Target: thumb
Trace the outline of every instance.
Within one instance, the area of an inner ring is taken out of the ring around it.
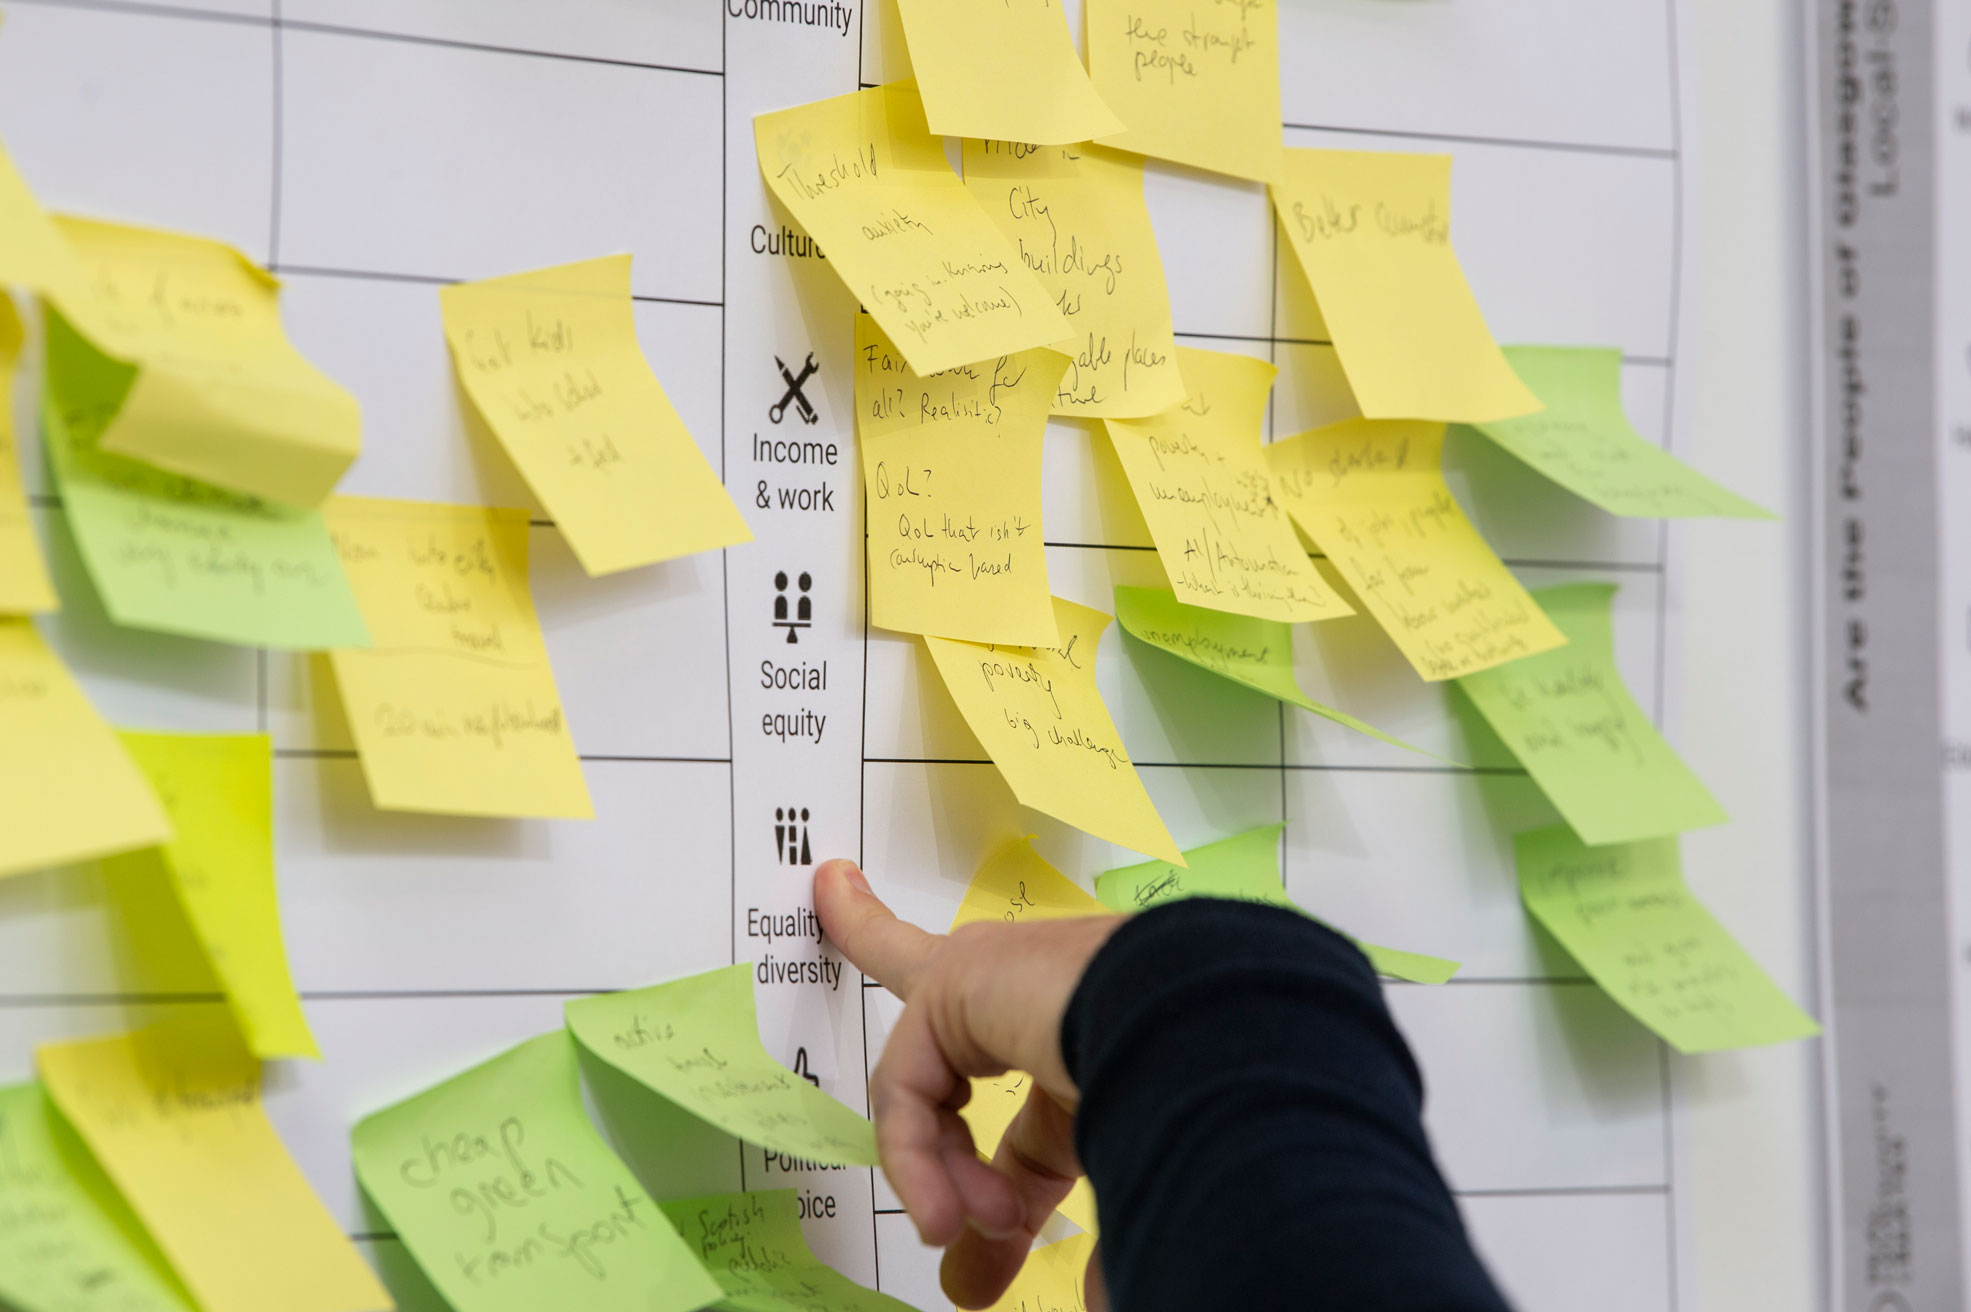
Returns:
[[[859,869],[846,859],[825,861],[816,871],[813,888],[815,911],[827,935],[854,966],[907,1001],[943,939],[899,919],[873,892]]]

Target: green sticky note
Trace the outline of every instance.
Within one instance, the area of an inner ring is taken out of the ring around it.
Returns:
[[[0,1305],[26,1312],[191,1312],[194,1307],[88,1150],[55,1111],[38,1083],[0,1088]]]
[[[1686,888],[1675,837],[1596,847],[1587,846],[1565,825],[1517,834],[1516,851],[1519,888],[1525,907],[1618,1004],[1683,1053],[1776,1043],[1819,1034],[1819,1026],[1786,996]]]
[[[590,1052],[701,1119],[745,1141],[783,1155],[827,1165],[874,1165],[879,1161],[870,1122],[773,1059],[759,1041],[751,964],[740,963],[670,983],[570,1001],[564,1009],[569,1029]]]
[[[1589,844],[1617,843],[1674,834],[1723,822],[1727,817],[1713,796],[1655,729],[1628,692],[1615,665],[1611,615],[1613,584],[1571,584],[1536,591],[1531,595],[1568,639],[1567,645],[1461,678],[1456,682],[1570,825]]]
[[[1118,585],[1114,593],[1117,620],[1132,637],[1227,679],[1397,747],[1431,755],[1365,722],[1306,696],[1294,678],[1290,624],[1184,604],[1169,590]]]
[[[103,409],[115,410],[84,366],[72,365],[75,333],[50,311],[42,420],[49,458],[81,556],[110,617],[118,624],[231,643],[297,650],[368,647],[368,633],[321,514],[287,510],[104,452],[75,435],[96,426]]]
[[[800,1230],[799,1194],[791,1189],[728,1194],[662,1203],[662,1210],[690,1249],[722,1288],[724,1296],[713,1306],[719,1312],[784,1312],[787,1308],[809,1312],[915,1312],[908,1304],[850,1281],[811,1253]]]
[[[1610,513],[1630,517],[1724,517],[1772,519],[1777,516],[1717,484],[1640,436],[1628,422],[1621,400],[1621,353],[1616,349],[1515,346],[1504,349],[1515,373],[1545,403],[1545,410],[1509,419],[1474,424],[1475,429],[1552,481]]]
[[[715,1301],[721,1292],[629,1170],[593,1128],[583,1107],[575,1047],[566,1031],[557,1030],[520,1044],[491,1060],[360,1121],[352,1133],[353,1162],[360,1184],[455,1312],[536,1312],[544,1308],[577,1308],[585,1312],[687,1312]]]
[[[1127,913],[1194,896],[1249,901],[1301,910],[1287,897],[1278,863],[1278,838],[1285,824],[1261,826],[1185,852],[1187,867],[1154,861],[1112,870],[1096,878],[1096,898],[1110,910]],[[1454,961],[1367,944],[1352,938],[1379,974],[1418,983],[1442,984],[1454,976],[1460,965]]]

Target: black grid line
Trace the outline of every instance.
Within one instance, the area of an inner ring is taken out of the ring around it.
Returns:
[[[722,70],[549,49],[482,42],[417,33],[280,17],[276,2],[268,15],[233,13],[139,0],[10,0],[15,3],[36,7],[113,13],[250,27],[283,26],[288,30],[319,35],[398,43],[470,52],[619,67],[700,77],[723,77]]]
[[[1282,127],[1296,131],[1312,131],[1390,139],[1409,139],[1448,143],[1506,147],[1671,161],[1678,157],[1678,149],[1518,137],[1503,137],[1461,134],[1411,129],[1384,129],[1342,125],[1285,122]]]

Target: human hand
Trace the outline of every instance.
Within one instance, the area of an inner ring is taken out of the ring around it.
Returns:
[[[907,1003],[868,1085],[882,1169],[925,1243],[946,1248],[940,1275],[945,1292],[962,1308],[986,1308],[1002,1294],[1022,1266],[1035,1235],[1082,1174],[1073,1143],[1073,1120],[1079,1097],[1060,1052],[1060,1029],[1066,1007],[1089,961],[1123,918],[1099,916],[1018,924],[971,923],[948,936],[934,935],[896,918],[850,861],[832,859],[816,870],[813,902],[825,932],[851,962]],[[979,1159],[969,1129],[957,1112],[970,1095],[970,1078],[995,1076],[1017,1068],[1034,1076],[1034,1089],[1007,1129],[989,1166]],[[1085,1286],[1090,1309],[1106,1308],[1097,1259],[1091,1256]]]

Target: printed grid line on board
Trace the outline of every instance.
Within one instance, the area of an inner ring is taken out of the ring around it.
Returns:
[[[11,0],[15,5],[147,15],[193,22],[265,26],[270,40],[273,105],[273,188],[267,268],[286,277],[412,283],[435,286],[456,280],[442,271],[413,273],[284,263],[281,259],[284,121],[283,78],[287,57],[283,35],[296,32],[637,69],[659,76],[724,77],[724,70],[640,62],[557,51],[519,48],[283,18],[280,0],[271,0],[267,17],[215,12],[174,5],[100,0]],[[1663,356],[1625,355],[1625,363],[1662,370],[1667,389],[1674,388],[1683,238],[1681,107],[1671,114],[1673,145],[1668,149],[1292,123],[1287,128],[1465,144],[1664,160],[1670,164],[1675,200],[1670,288],[1669,350]],[[1663,1196],[1666,1209],[1674,1209],[1675,1186],[1669,1117],[1671,1070],[1666,1049],[1659,1045],[1666,1114],[1664,1118],[1664,1184],[1458,1190],[1460,1198],[1624,1195]],[[1287,818],[1287,781],[1299,771],[1363,772],[1392,771],[1438,772],[1439,768],[1288,762],[1285,709],[1278,716],[1278,760],[1248,765],[1221,762],[1143,761],[1145,768],[1274,770],[1279,772],[1281,819]],[[575,987],[566,989],[308,990],[302,996],[312,1000],[577,996],[600,990]],[[155,998],[133,993],[15,993],[0,994],[0,1006],[8,1009],[197,1000],[190,997]],[[1653,561],[1507,560],[1512,565],[1599,573],[1613,571],[1662,575],[1668,570],[1669,528],[1660,527]],[[1264,347],[1276,363],[1282,346],[1327,346],[1327,341],[1281,334],[1277,298],[1279,263],[1276,237],[1271,259],[1275,288],[1270,337],[1198,332],[1177,335],[1209,341],[1236,341]],[[868,620],[866,603],[863,617],[862,760],[864,777],[869,765],[990,764],[931,757],[874,756],[868,752]],[[1667,598],[1661,587],[1656,593],[1654,718],[1661,719],[1665,697]],[[731,756],[592,755],[583,758],[590,763],[725,765],[731,790]],[[721,313],[721,371],[725,370],[725,251],[721,244],[720,300],[638,294],[636,301],[715,309]],[[1457,979],[1450,988],[1513,985],[1569,989],[1587,984],[1584,978],[1539,976]],[[268,718],[267,652],[257,651],[254,680],[257,724],[265,731]],[[283,759],[354,759],[353,750],[287,747],[275,751]],[[1143,546],[1086,542],[1049,542],[1050,549],[1142,552]],[[721,551],[721,598],[725,646],[729,655],[731,628],[730,586]],[[1665,11],[1672,30],[1670,49],[1673,106],[1678,106],[1674,1],[1666,0]],[[858,818],[858,857],[866,846],[869,817],[866,782]],[[36,508],[61,513],[60,498],[39,491],[30,498]],[[872,1237],[880,1278],[881,1244],[874,1217],[895,1214],[895,1209],[872,1208]],[[1670,1237],[1671,1301],[1676,1302],[1675,1224],[1665,1227]],[[1668,447],[1674,438],[1673,406],[1666,405],[1663,441]],[[726,396],[721,384],[721,473],[724,469]],[[732,743],[730,665],[727,659],[727,743]],[[724,218],[726,151],[721,151],[721,214]],[[393,1238],[387,1232],[362,1232],[351,1235],[368,1241]],[[729,809],[735,862],[738,841],[736,809]],[[731,918],[737,921],[737,878],[732,881]],[[865,1018],[863,1041],[867,1059],[868,1026]],[[551,521],[536,520],[535,527],[552,528]],[[1288,870],[1283,850],[1282,875]]]

